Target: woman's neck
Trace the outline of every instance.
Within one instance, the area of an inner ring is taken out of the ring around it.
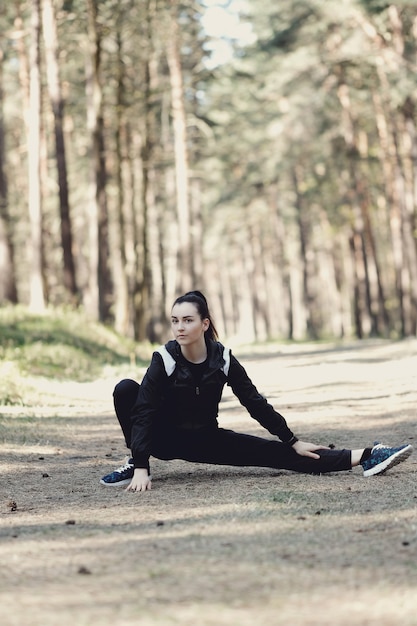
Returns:
[[[207,347],[205,341],[196,344],[181,346],[181,351],[184,358],[192,363],[198,364],[204,362],[207,357]]]

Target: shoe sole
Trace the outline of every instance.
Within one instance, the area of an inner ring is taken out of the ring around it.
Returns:
[[[413,451],[413,447],[409,444],[408,446],[400,450],[386,459],[386,460],[382,462],[370,469],[365,471],[363,475],[366,477],[374,475],[381,474],[385,473],[387,470],[404,461],[410,456]]]
[[[106,482],[102,479],[101,478],[100,483],[101,485],[112,487],[116,487],[130,484],[130,483],[132,479],[126,479],[112,483]]]

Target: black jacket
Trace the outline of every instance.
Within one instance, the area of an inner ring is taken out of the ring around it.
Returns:
[[[132,429],[131,448],[135,467],[146,468],[151,452],[152,428],[177,428],[181,429],[218,428],[217,416],[224,385],[228,384],[240,402],[257,421],[272,434],[277,436],[284,442],[288,441],[294,436],[283,416],[278,413],[274,409],[258,391],[237,359],[230,353],[230,366],[226,375],[225,371],[224,346],[218,342],[207,340],[208,356],[208,366],[197,388],[191,372],[182,354],[179,344],[173,340],[165,344],[166,351],[173,357],[173,372],[168,375],[160,352],[154,352],[150,365],[142,381],[137,401],[132,411]]]

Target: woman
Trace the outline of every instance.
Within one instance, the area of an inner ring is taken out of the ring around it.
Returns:
[[[299,440],[288,426],[285,419],[261,396],[236,358],[217,339],[217,335],[204,294],[194,290],[178,298],[172,307],[171,324],[175,339],[155,352],[141,385],[130,379],[122,380],[114,390],[115,409],[128,447],[133,454],[123,466],[100,480],[103,485],[112,486],[128,484],[126,491],[142,492],[151,489],[149,459],[151,455],[160,459],[181,459],[189,461],[223,465],[268,467],[312,474],[346,470],[362,464],[365,476],[380,474],[406,459],[412,452],[412,445],[405,445],[395,448],[379,445],[373,447],[353,450],[336,450]],[[253,418],[272,434],[278,436],[281,441],[265,439],[219,428],[217,420],[219,402],[226,382]]]

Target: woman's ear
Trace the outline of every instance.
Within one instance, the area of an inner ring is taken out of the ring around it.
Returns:
[[[210,324],[210,320],[207,318],[206,317],[203,321],[203,325],[204,333],[209,328]]]

